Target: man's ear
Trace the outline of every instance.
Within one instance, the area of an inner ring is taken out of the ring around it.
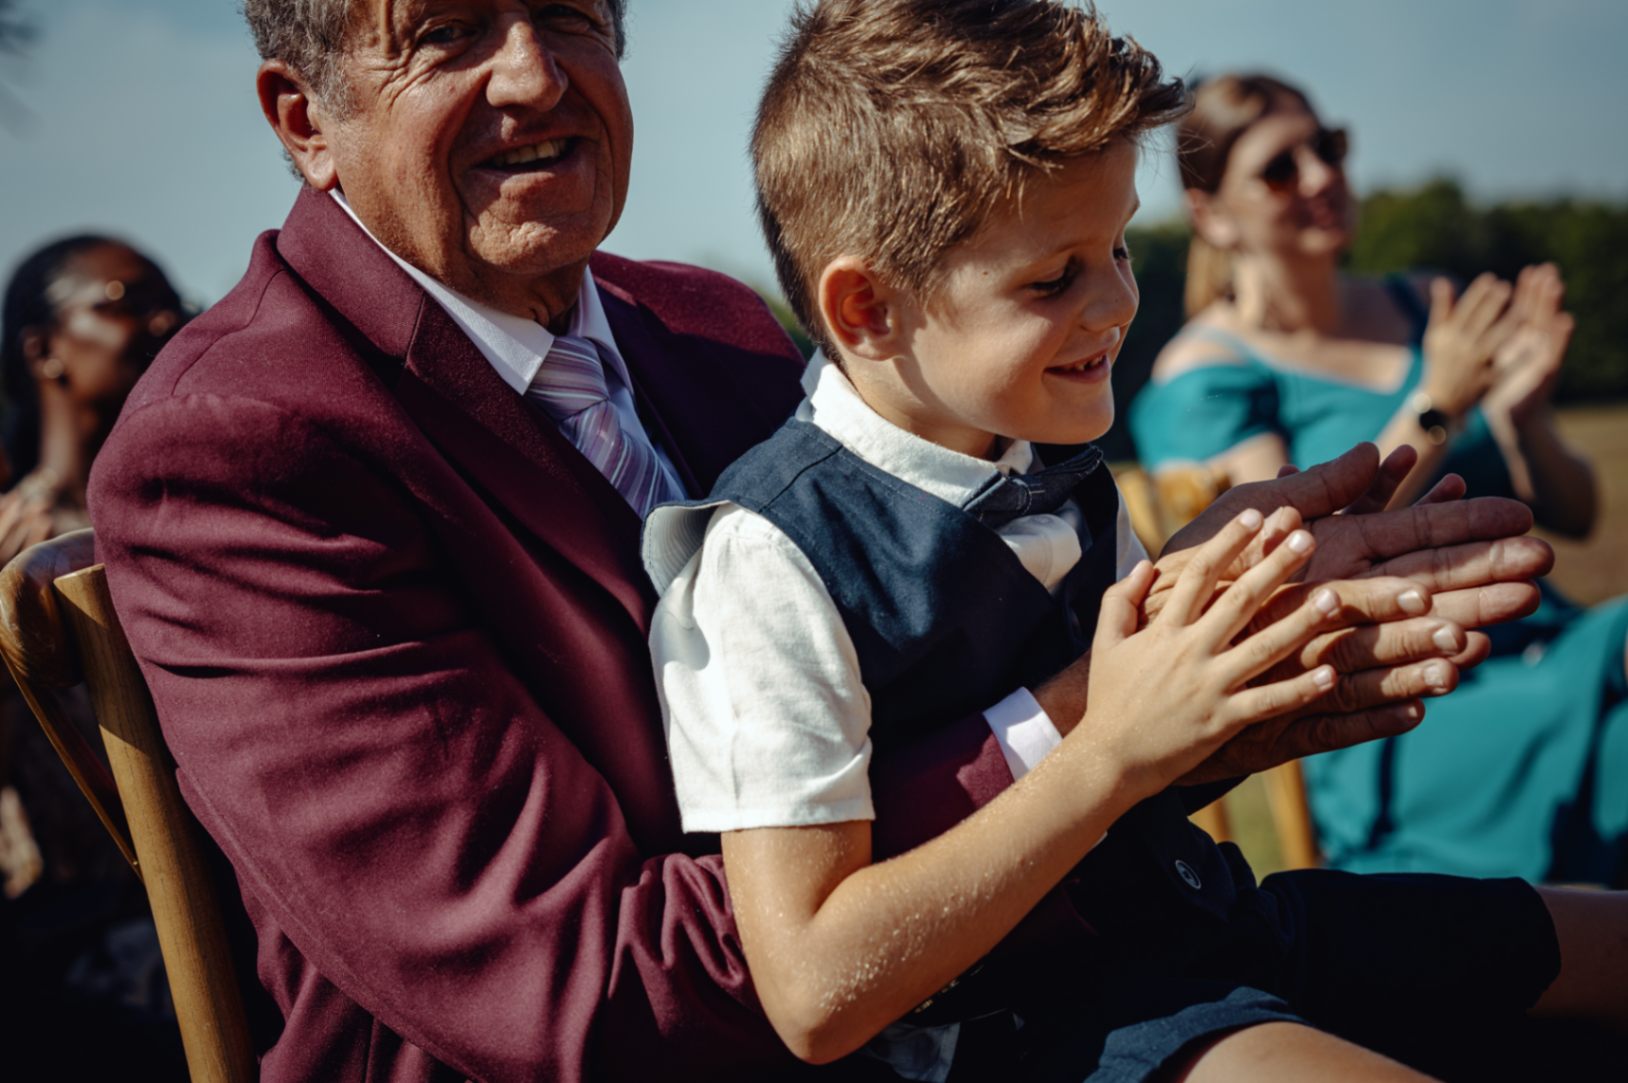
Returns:
[[[1229,214],[1220,206],[1215,194],[1189,187],[1184,192],[1194,233],[1213,247],[1223,251],[1228,251],[1237,245],[1237,230]]]
[[[885,283],[867,263],[857,257],[840,256],[825,266],[816,285],[818,311],[830,338],[843,352],[871,360],[885,360],[898,354],[899,315],[898,306],[903,296]]]
[[[337,187],[338,179],[326,128],[327,112],[309,92],[305,80],[284,62],[277,60],[266,60],[257,71],[256,86],[263,113],[284,146],[293,165],[311,186],[323,192]]]

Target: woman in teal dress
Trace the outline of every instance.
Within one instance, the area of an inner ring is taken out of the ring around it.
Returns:
[[[1180,164],[1195,236],[1186,293],[1190,322],[1162,353],[1130,416],[1138,454],[1152,471],[1201,462],[1222,470],[1233,484],[1274,476],[1283,465],[1321,462],[1366,439],[1388,452],[1406,442],[1421,455],[1404,500],[1449,470],[1465,477],[1470,493],[1508,495],[1528,502],[1541,526],[1574,537],[1588,533],[1597,513],[1593,470],[1560,438],[1548,403],[1572,328],[1554,267],[1528,268],[1513,286],[1483,275],[1456,297],[1449,282],[1406,277],[1367,281],[1338,273],[1337,259],[1350,240],[1354,207],[1343,175],[1344,133],[1322,125],[1303,92],[1270,77],[1232,75],[1204,82],[1178,137]],[[1309,759],[1303,764],[1320,842],[1330,865],[1361,871],[1418,870],[1620,884],[1628,867],[1628,600],[1582,609],[1546,589],[1540,610],[1521,622],[1493,630],[1493,656],[1463,675],[1457,691],[1430,702],[1425,724],[1403,736]]]

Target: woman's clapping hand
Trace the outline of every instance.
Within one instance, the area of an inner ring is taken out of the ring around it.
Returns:
[[[1510,303],[1513,290],[1508,283],[1489,273],[1480,275],[1457,297],[1449,279],[1437,278],[1431,282],[1430,316],[1423,338],[1425,369],[1421,386],[1435,408],[1455,418],[1461,416],[1477,404],[1498,379],[1495,361],[1520,328],[1520,316]]]
[[[1497,351],[1493,363],[1495,381],[1481,404],[1487,412],[1506,416],[1519,427],[1547,406],[1553,394],[1574,327],[1574,317],[1560,309],[1564,298],[1564,286],[1560,273],[1552,263],[1523,268],[1518,278],[1508,312],[1517,320],[1516,329]]]

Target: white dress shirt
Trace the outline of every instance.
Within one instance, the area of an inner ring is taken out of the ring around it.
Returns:
[[[870,703],[852,641],[823,581],[800,549],[767,519],[734,504],[695,508],[658,507],[646,521],[645,565],[662,596],[652,621],[651,643],[681,815],[686,831],[711,831],[833,823],[875,818],[868,775]],[[959,507],[996,472],[1025,472],[1034,461],[1030,444],[1015,441],[994,464],[940,447],[892,425],[869,408],[838,368],[816,353],[805,376],[806,397],[796,415],[830,434],[861,459]],[[997,531],[1025,568],[1049,590],[1055,590],[1080,558],[1081,510],[1072,500],[1055,513],[1020,517]],[[952,1068],[960,1026],[919,1027],[906,1020],[891,1025],[864,1048],[904,1079],[943,1083]],[[1016,779],[1059,744],[1059,733],[1027,689],[1018,689],[984,712]],[[1116,530],[1118,578],[1146,555],[1121,505]]]
[[[351,209],[341,193],[335,190],[332,197],[370,238],[443,309],[498,374],[519,395],[524,395],[544,362],[556,336],[534,320],[500,311],[456,292],[403,259],[377,240]],[[633,398],[631,379],[615,339],[591,272],[586,269],[566,333],[595,341],[605,365],[606,382],[612,404],[624,433],[654,450],[676,493],[684,491],[676,470],[664,449],[648,435],[638,415]]]

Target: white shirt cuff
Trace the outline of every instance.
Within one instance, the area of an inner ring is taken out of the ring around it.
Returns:
[[[1022,777],[1061,743],[1061,735],[1029,690],[1021,687],[983,713],[996,739],[1015,781]]]

